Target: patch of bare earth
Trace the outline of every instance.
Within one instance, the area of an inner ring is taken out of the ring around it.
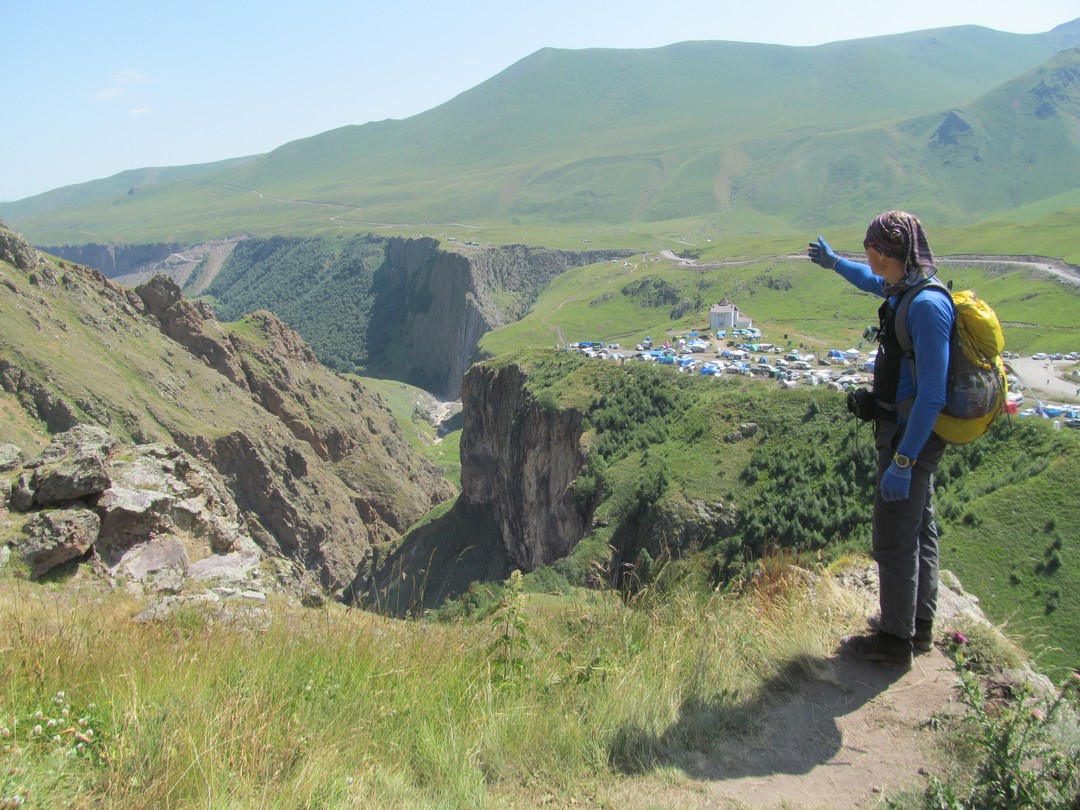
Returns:
[[[707,765],[710,786],[705,806],[831,808],[877,807],[888,796],[925,786],[927,772],[934,770],[935,716],[962,711],[955,694],[956,677],[951,664],[938,650],[916,658],[913,668],[907,672],[861,663],[842,655],[830,660],[831,678],[814,684],[769,712],[765,733],[739,756]]]
[[[703,752],[681,760],[678,769],[685,777],[674,776],[672,785],[635,780],[623,786],[612,799],[622,808],[798,808],[802,810],[885,807],[887,799],[903,792],[924,790],[929,774],[939,772],[935,750],[938,724],[933,719],[964,712],[955,692],[956,678],[951,664],[938,650],[916,657],[913,668],[906,672],[863,663],[839,655],[827,660],[821,678],[808,684],[766,711],[761,733],[723,756]]]

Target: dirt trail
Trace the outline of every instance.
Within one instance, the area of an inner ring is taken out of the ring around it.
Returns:
[[[917,658],[914,667],[906,673],[857,662],[841,655],[830,661],[832,678],[813,685],[769,713],[767,733],[736,760],[711,764],[709,796],[721,806],[732,803],[754,807],[847,808],[873,807],[902,791],[925,786],[925,768],[934,762],[934,732],[928,730],[933,716],[958,711],[953,688],[957,680],[950,664],[938,650]]]
[[[611,800],[625,810],[653,808],[737,808],[744,810],[839,810],[881,808],[904,793],[922,793],[931,774],[939,774],[940,753],[934,751],[941,733],[936,720],[963,714],[964,708],[957,697],[955,672],[946,657],[937,649],[916,658],[913,668],[906,672],[860,663],[841,655],[823,662],[825,674],[766,711],[762,733],[746,747],[723,757],[700,753],[670,764],[678,775],[631,781]]]

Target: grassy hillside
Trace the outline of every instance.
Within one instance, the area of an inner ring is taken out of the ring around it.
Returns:
[[[803,256],[793,255],[709,265],[707,259],[725,248],[719,247],[705,250],[701,267],[688,267],[649,253],[631,260],[575,269],[556,277],[523,320],[483,336],[480,345],[490,356],[523,347],[548,346],[581,340],[602,340],[631,346],[647,335],[657,340],[696,329],[707,330],[709,306],[727,297],[766,334],[765,339],[780,345],[805,344],[816,349],[860,346],[862,329],[876,321],[877,299],[852,288],[837,276],[812,264]],[[1021,268],[943,263],[940,274],[960,288],[973,288],[993,306],[1004,323],[1008,348],[1019,352],[1068,351],[1080,344],[1080,326],[1074,318],[1080,296],[1079,285],[1064,285],[1052,277]],[[832,240],[837,250],[861,243],[861,232],[857,238]]]
[[[67,203],[58,197],[0,207],[0,212],[40,244],[79,241],[192,241],[239,233],[313,233],[426,223],[606,227],[675,222],[701,215],[717,216],[710,230],[743,233],[848,221],[853,214],[899,199],[915,200],[954,222],[973,221],[1006,207],[1058,195],[1070,180],[1055,168],[1074,162],[1076,144],[1051,138],[1055,123],[1035,115],[1023,134],[1053,151],[1034,151],[1038,168],[1018,195],[981,194],[976,181],[935,167],[927,140],[940,118],[1055,57],[1056,41],[1045,36],[1004,34],[972,26],[801,48],[729,42],[691,42],[648,50],[542,50],[441,106],[406,120],[347,127],[295,142],[233,168],[142,188],[135,196],[120,189]],[[1028,156],[986,151],[984,176],[1020,177]],[[981,115],[988,120],[1010,114],[1004,97]],[[1060,111],[1075,121],[1075,111],[1065,104]],[[900,125],[925,119],[926,126]]]
[[[616,364],[550,350],[504,355],[490,362],[526,368],[534,396],[548,407],[574,407],[583,413],[589,460],[574,489],[581,503],[597,503],[591,529],[568,557],[525,576],[525,587],[542,593],[601,583],[630,594],[688,577],[703,588],[722,586],[757,560],[780,549],[803,561],[830,560],[850,551],[868,551],[873,452],[871,433],[846,413],[842,394],[817,387],[784,392],[771,384],[738,376],[716,380],[646,364]],[[1001,420],[977,444],[948,450],[938,481],[939,516],[943,529],[942,567],[954,569],[995,620],[1009,623],[1044,669],[1060,679],[1080,660],[1080,606],[1074,598],[1080,579],[1074,531],[1076,504],[1069,494],[1080,452],[1080,433],[1054,430],[1045,420]],[[414,610],[440,605],[447,594],[469,593],[445,609],[451,614],[489,603],[482,580],[488,579],[502,545],[488,515],[459,505],[448,512],[441,511],[403,540],[401,551],[382,550],[386,564],[371,604]]]
[[[483,619],[447,623],[400,622],[338,606],[318,612],[272,603],[273,621],[263,631],[204,620],[196,609],[152,625],[131,621],[139,605],[120,595],[94,595],[94,603],[0,579],[0,639],[6,688],[0,709],[1,801],[20,796],[25,807],[113,808],[194,807],[530,807],[580,804],[642,806],[701,801],[695,763],[736,753],[766,730],[769,710],[801,689],[830,678],[827,661],[838,634],[862,621],[865,608],[857,598],[825,581],[811,593],[798,575],[779,572],[741,595],[684,591],[679,598],[625,605],[613,595],[581,594],[563,598],[517,594]]]
[[[433,414],[441,412],[440,404],[436,398],[421,389],[395,380],[360,377],[364,386],[376,392],[390,410],[414,449],[432,461],[442,472],[443,476],[460,488],[460,456],[458,448],[460,437],[460,415],[450,417],[445,423],[447,434],[440,437],[440,431],[434,423]]]
[[[188,181],[225,170],[255,159],[256,155],[219,161],[211,163],[171,167],[151,167],[123,171],[111,177],[60,188],[15,202],[3,203],[3,216],[11,220],[22,219],[59,210],[74,208],[100,200],[117,200],[124,196],[133,196],[152,186],[161,184],[170,185],[177,181]]]
[[[1053,432],[1043,421],[1017,420],[1008,429],[995,431],[986,441],[964,448],[952,448],[938,483],[943,493],[938,507],[949,528],[943,538],[943,556],[971,591],[979,595],[990,618],[1008,627],[1010,634],[1023,641],[1041,665],[1052,671],[1056,666],[1076,667],[1080,659],[1080,584],[1080,539],[1075,528],[1080,524],[1080,504],[1075,495],[1080,466],[1075,431]]]

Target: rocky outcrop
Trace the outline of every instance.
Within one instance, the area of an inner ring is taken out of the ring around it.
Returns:
[[[515,565],[527,571],[566,556],[583,537],[591,515],[575,500],[573,484],[583,468],[586,456],[581,446],[582,414],[575,410],[550,410],[539,404],[525,388],[525,374],[516,364],[498,368],[483,364],[473,367],[465,378],[463,390],[464,422],[461,440],[462,498],[473,505],[492,505],[508,554]]]
[[[157,319],[164,334],[181,344],[190,352],[236,384],[245,385],[245,376],[235,353],[230,350],[227,334],[216,321],[213,311],[208,305],[195,303],[184,299],[179,287],[165,276],[157,276],[146,284],[137,287],[135,291],[143,303],[146,313]]]
[[[19,234],[4,227],[0,223],[0,260],[8,263],[21,270],[28,270],[36,266],[39,261],[39,254],[29,242]]]
[[[85,554],[96,541],[100,525],[100,519],[92,510],[69,508],[41,512],[31,517],[25,525],[26,539],[16,547],[30,567],[31,577],[39,577],[55,567]]]
[[[13,509],[26,513],[78,504],[96,511],[103,522],[91,554],[117,576],[149,577],[174,583],[185,562],[178,546],[161,544],[139,551],[146,540],[181,534],[189,577],[213,566],[201,564],[203,558],[232,556],[226,567],[235,573],[253,568],[248,550],[260,546],[265,556],[286,561],[295,576],[336,592],[367,576],[373,544],[392,539],[455,491],[431,463],[413,451],[386,405],[371,390],[320,365],[307,342],[270,313],[254,313],[238,324],[221,324],[207,305],[184,299],[175,283],[159,277],[131,291],[84,267],[56,264],[46,258],[30,272],[0,266],[0,398],[17,418],[0,425],[0,442],[17,443],[34,454],[58,435],[95,426],[108,430],[118,446],[91,453],[83,441],[79,455],[58,444],[3,476],[3,494]],[[127,480],[141,465],[175,468],[176,479],[205,478],[191,470],[204,468],[218,485],[199,488],[226,511],[202,507],[194,494],[180,495],[170,486],[142,486]],[[230,526],[240,526],[248,541],[237,547],[230,537]]]
[[[186,301],[174,283],[160,276],[136,289],[148,312],[159,321],[164,332],[253,397],[264,410],[275,417],[293,437],[308,446],[318,458],[338,466],[336,474],[347,483],[356,482],[357,458],[368,459],[372,443],[379,444],[386,458],[378,473],[400,483],[371,491],[371,471],[364,472],[367,483],[357,487],[358,492],[344,495],[343,502],[354,504],[368,529],[342,524],[333,533],[347,545],[383,539],[405,529],[427,509],[452,496],[453,491],[426,460],[415,457],[385,405],[358,383],[333,375],[321,366],[308,343],[270,312],[255,312],[245,320],[259,339],[257,344],[221,327],[210,308]],[[275,533],[288,529],[283,545],[292,552],[307,544],[295,539],[295,527],[309,522],[298,510],[273,494],[283,489],[273,483],[275,467],[250,436],[235,434],[218,440],[211,446],[191,443],[192,452],[203,446],[208,458],[246,494],[238,501],[251,504]],[[284,452],[284,468],[293,479],[312,478],[302,453]],[[326,399],[334,400],[334,412],[325,407]]]
[[[257,563],[264,555],[246,531],[244,519],[218,474],[171,444],[123,445],[102,428],[81,425],[55,437],[43,453],[25,463],[9,504],[16,511],[29,511],[23,538],[14,546],[28,564],[32,577],[39,577],[61,564],[91,553],[108,576],[140,590],[179,592],[186,576],[197,574],[191,563],[228,555],[243,555]],[[244,575],[252,579],[258,571],[249,566]],[[14,494],[23,490],[29,494],[16,498]],[[203,563],[204,571],[214,567]]]

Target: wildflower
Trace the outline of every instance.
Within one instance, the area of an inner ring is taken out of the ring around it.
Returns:
[[[348,785],[352,785],[354,782],[354,778],[350,776],[345,778],[345,784]]]
[[[42,719],[43,717],[43,711],[39,710],[35,712],[34,717],[36,719]]]
[[[54,719],[50,718],[47,722],[46,725],[47,727],[52,728],[56,726],[58,722]]]
[[[70,714],[70,708],[66,706],[65,706],[61,713],[63,717],[68,717]]]
[[[63,691],[58,691],[56,694],[57,698],[63,700],[65,696],[65,692]]]
[[[86,736],[90,738],[94,737],[94,730],[91,728],[86,731]]]
[[[964,646],[969,643],[969,639],[960,631],[952,628],[947,628],[945,635],[947,640],[956,646]]]
[[[1045,716],[1043,712],[1039,709],[1034,709],[1031,714],[1032,718],[1036,721],[1041,723],[1045,720]]]
[[[51,738],[54,743],[58,743],[62,742],[62,739],[60,735],[55,735]]]
[[[78,725],[85,728],[88,724],[88,719],[87,717],[83,717],[78,719]]]
[[[33,736],[40,736],[43,732],[43,727],[39,724],[34,726],[32,733]]]
[[[5,726],[6,727],[0,728],[0,738],[7,739],[11,736],[11,732],[9,728]]]

